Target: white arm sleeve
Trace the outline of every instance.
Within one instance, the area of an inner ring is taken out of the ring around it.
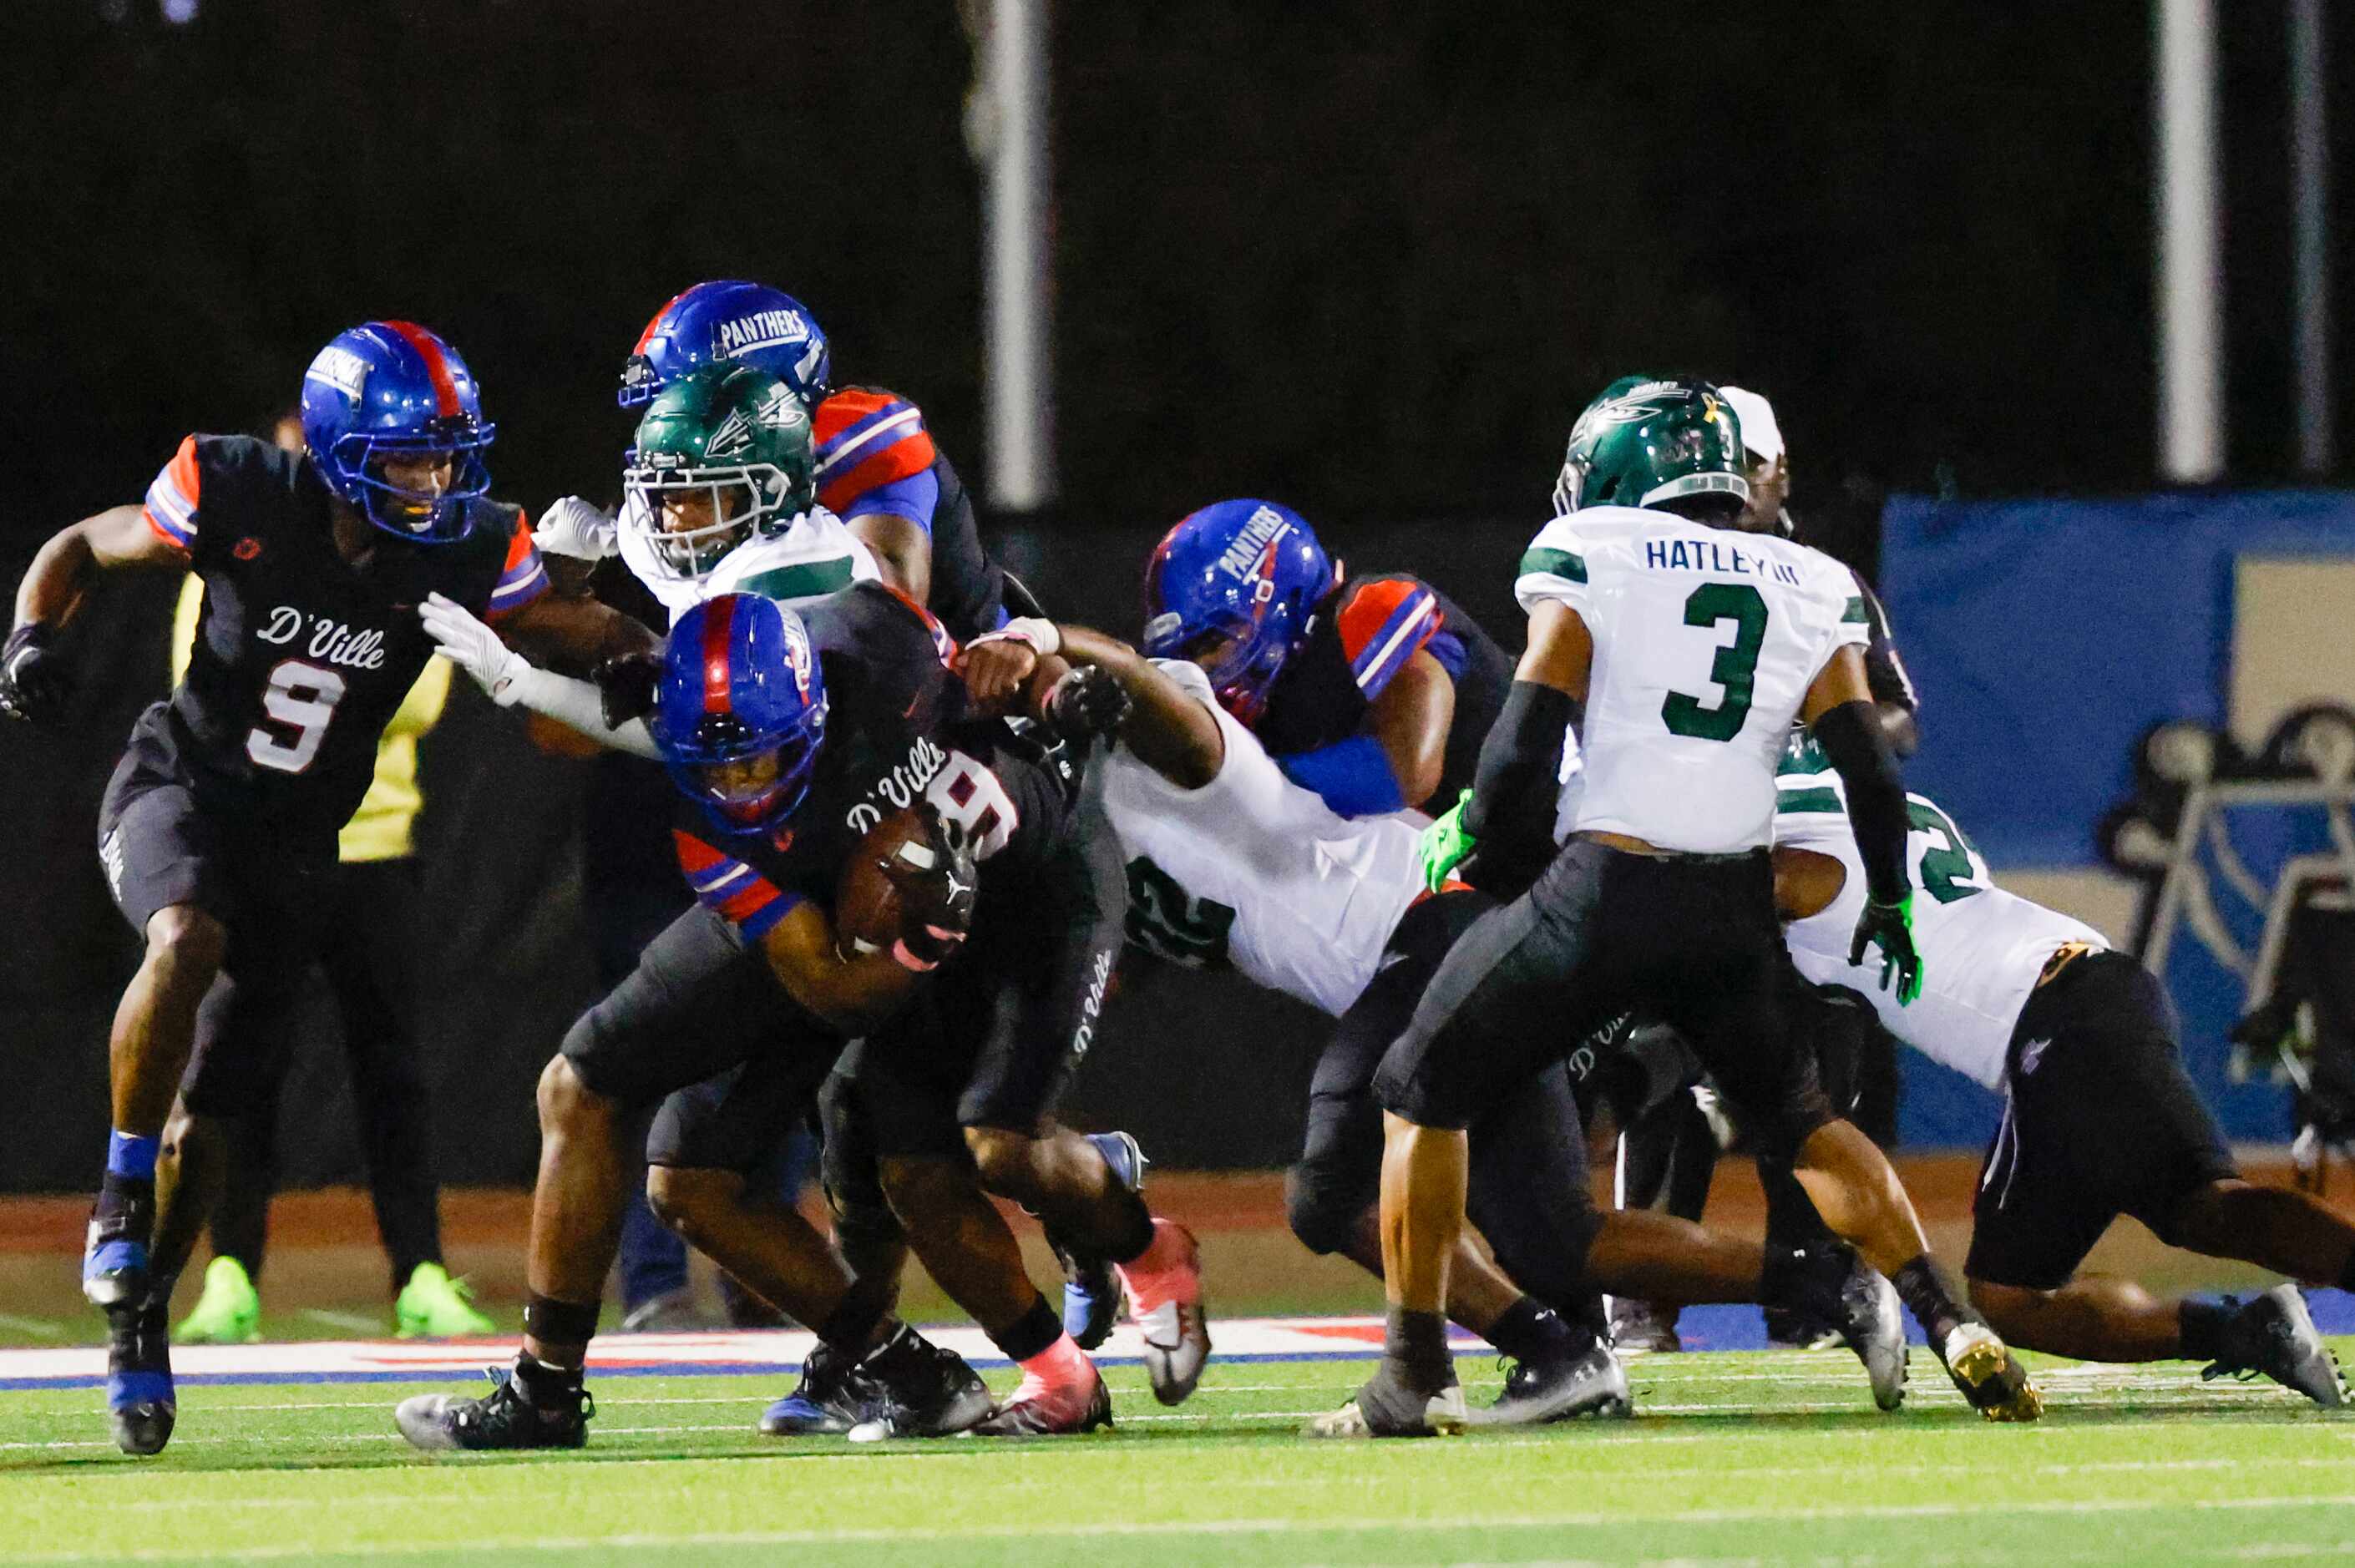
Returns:
[[[604,724],[601,694],[592,682],[559,675],[533,665],[513,679],[511,702],[564,724],[606,747],[652,759],[659,759],[660,755],[644,718],[634,719],[615,729]]]

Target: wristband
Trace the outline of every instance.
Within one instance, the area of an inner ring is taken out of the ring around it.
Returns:
[[[1039,617],[1019,617],[1009,620],[1002,628],[984,633],[973,640],[975,645],[994,641],[1018,641],[1028,646],[1039,655],[1047,656],[1060,653],[1062,642],[1059,628],[1052,620]]]

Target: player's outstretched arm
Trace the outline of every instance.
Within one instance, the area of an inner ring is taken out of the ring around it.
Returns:
[[[617,726],[606,723],[602,694],[594,683],[541,670],[505,644],[499,633],[458,604],[438,594],[431,594],[419,608],[419,617],[437,645],[437,652],[459,667],[501,706],[518,705],[559,721],[602,746],[655,759],[660,755],[645,719],[636,716]]]
[[[1130,702],[1119,726],[1120,737],[1136,758],[1181,789],[1200,789],[1216,779],[1224,762],[1225,742],[1216,718],[1204,705],[1124,642],[1090,628],[1024,618],[968,645],[961,667],[976,696],[986,700],[1024,689],[1039,679],[1048,661],[1057,657],[1074,667],[1102,669],[1114,677]]]
[[[39,549],[18,587],[11,631],[0,654],[0,715],[39,722],[53,722],[60,717],[72,686],[71,675],[52,641],[81,606],[93,574],[130,567],[186,567],[187,553],[148,524],[142,506],[124,504],[85,518],[60,531]]]
[[[844,958],[831,919],[816,903],[800,902],[762,937],[762,949],[775,978],[797,1004],[846,1036],[858,1036],[887,1022],[907,999],[918,976],[886,950]]]
[[[1861,963],[1868,944],[1880,947],[1884,956],[1883,986],[1888,985],[1893,972],[1900,1002],[1908,1004],[1921,991],[1921,964],[1911,937],[1911,888],[1906,869],[1907,805],[1899,765],[1870,693],[1862,657],[1853,645],[1838,647],[1810,687],[1800,715],[1844,783],[1850,822],[1866,877],[1869,899],[1858,927],[1850,962]]]

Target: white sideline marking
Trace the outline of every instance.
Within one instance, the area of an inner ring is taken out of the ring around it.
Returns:
[[[1030,1522],[941,1527],[589,1535],[568,1537],[475,1535],[463,1543],[465,1552],[517,1551],[564,1552],[635,1548],[731,1547],[910,1542],[1050,1537],[1073,1539],[1254,1535],[1348,1534],[1607,1528],[2098,1513],[2135,1511],[2156,1513],[2355,1508],[2355,1493],[2326,1496],[2261,1497],[2176,1501],[2145,1499],[2051,1499],[1821,1507],[1700,1509],[1688,1510],[1573,1511],[1441,1520],[1423,1518],[1314,1521],[1276,1518],[1182,1521]],[[0,1554],[0,1563],[43,1563],[137,1561],[231,1561],[357,1558],[415,1554],[432,1549],[411,1542],[381,1542],[334,1547],[316,1542],[286,1542],[205,1552],[180,1547],[126,1552],[37,1552]]]
[[[57,1340],[66,1337],[65,1326],[58,1320],[0,1313],[0,1328],[45,1340]]]
[[[349,1332],[369,1334],[379,1330],[383,1325],[379,1319],[360,1314],[320,1308],[304,1308],[302,1314],[304,1318]]]

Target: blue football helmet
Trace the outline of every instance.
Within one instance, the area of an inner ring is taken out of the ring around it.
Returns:
[[[830,389],[830,355],[825,333],[805,307],[778,290],[741,280],[700,282],[667,302],[647,324],[624,365],[617,397],[623,408],[648,403],[658,391],[705,365],[731,360],[746,363],[785,383],[812,409]]]
[[[807,791],[824,738],[827,705],[819,662],[801,618],[771,599],[745,594],[721,594],[697,605],[676,623],[669,635],[650,729],[677,786],[725,833],[772,833],[801,802]]]
[[[1287,507],[1246,498],[1213,503],[1183,518],[1158,544],[1146,568],[1144,650],[1152,658],[1189,660],[1203,666],[1221,705],[1248,726],[1264,708],[1267,693],[1294,650],[1307,637],[1316,609],[1337,585],[1334,567],[1306,521]]]
[[[473,501],[486,493],[490,482],[483,454],[496,438],[496,427],[482,418],[476,384],[462,357],[435,333],[405,321],[378,321],[343,332],[320,351],[304,374],[300,418],[308,450],[328,487],[378,528],[414,543],[450,543],[464,537],[474,525]],[[392,454],[446,454],[453,465],[447,487],[438,493],[407,490],[387,478],[382,461]]]

